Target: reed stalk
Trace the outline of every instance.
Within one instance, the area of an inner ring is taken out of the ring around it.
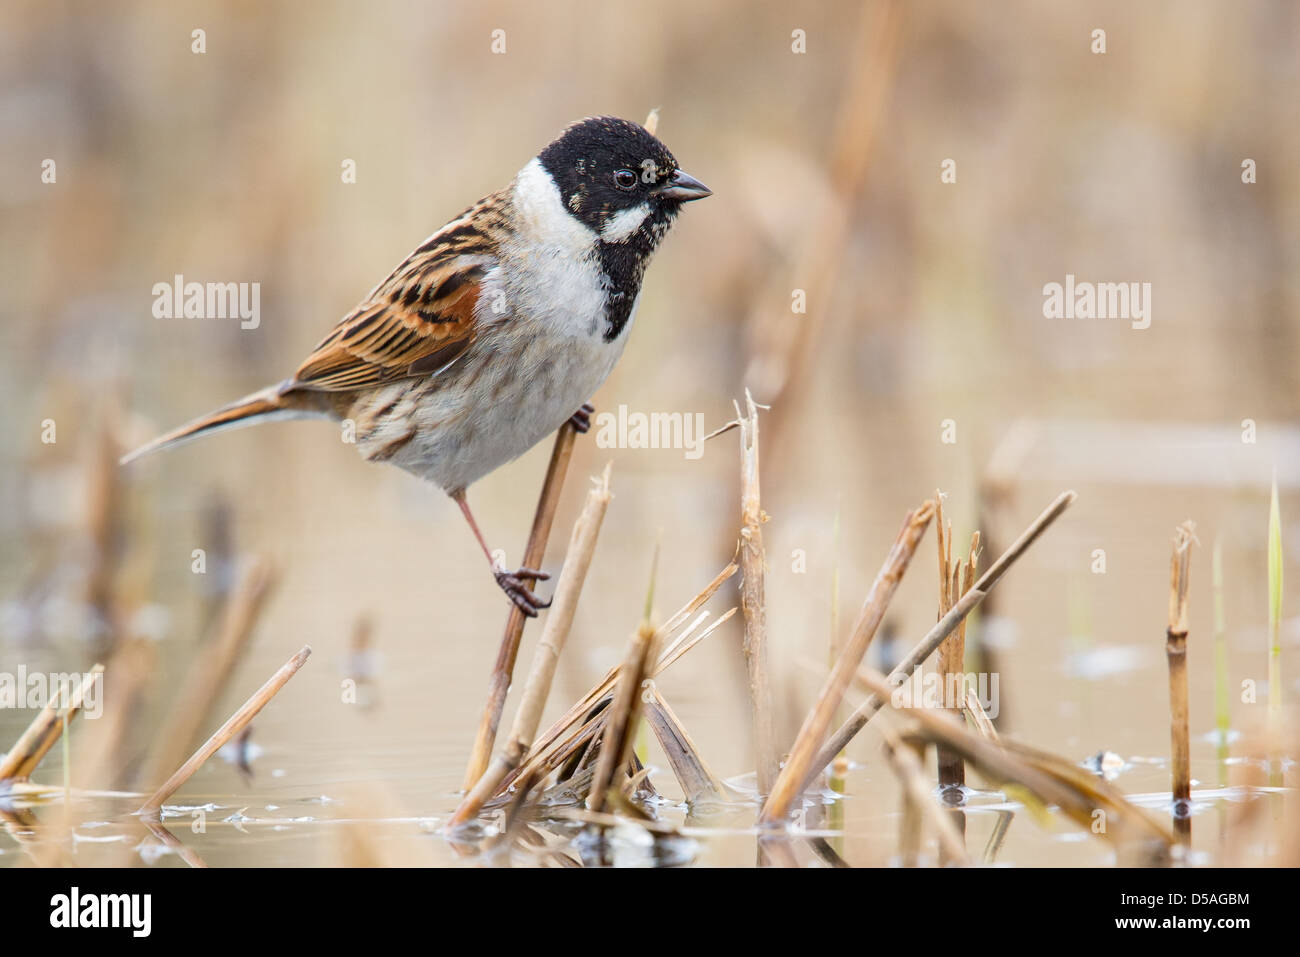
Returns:
[[[497,732],[512,678],[526,617],[521,609],[512,603],[496,661],[489,679],[488,694],[463,781],[463,790],[470,791],[485,772],[495,744]],[[570,421],[558,430],[522,562],[523,567],[537,568],[543,559],[577,433]],[[530,587],[535,583],[527,578],[525,585]]]
[[[508,775],[498,790],[498,795],[521,774],[534,768],[540,763],[548,763],[552,769],[557,765],[552,762],[557,751],[570,751],[575,738],[585,727],[588,733],[599,728],[604,720],[604,714],[592,715],[598,704],[613,693],[621,672],[620,666],[616,666],[561,716],[534,743],[520,768]],[[675,634],[721,587],[740,567],[732,561],[700,592],[656,630],[655,646]],[[731,609],[698,635],[694,630],[708,613],[701,613],[681,635],[661,653],[650,676],[654,678],[734,615],[736,609]],[[579,732],[572,731],[575,725],[581,726]]]
[[[945,523],[942,510],[943,493],[936,491],[936,512],[939,584],[939,612],[937,618],[941,619],[973,584],[973,575],[979,548],[979,532],[974,532],[966,561],[953,562],[951,522]],[[964,618],[938,649],[938,671],[941,681],[944,708],[955,716],[963,712],[964,702],[966,621]],[[939,787],[944,790],[961,788],[965,784],[964,766],[959,756],[939,746],[936,757]]]
[[[967,560],[954,562],[951,522],[945,522],[942,510],[943,493],[935,491],[939,582],[939,609],[937,618],[941,619],[973,584],[973,573],[979,547],[979,531],[973,533]],[[944,866],[968,861],[964,845],[966,820],[959,806],[964,803],[965,766],[960,754],[942,745],[935,748],[938,785],[944,800],[951,808],[945,819],[952,827],[956,842],[941,842],[939,849],[940,863]],[[937,655],[937,670],[941,683],[941,708],[958,720],[964,711],[965,687],[965,636],[967,620],[963,619],[952,633],[939,647]],[[953,854],[954,845],[960,848],[960,854]]]
[[[662,541],[657,538],[652,556],[651,568],[640,627],[653,630],[652,620],[653,616],[655,588]],[[643,765],[648,765],[649,730],[646,721],[642,720],[638,724],[635,740],[634,753],[638,761]],[[657,123],[657,113],[652,112],[652,117]]]
[[[1194,540],[1194,524],[1188,520],[1176,529],[1172,554],[1168,622],[1166,633],[1166,651],[1168,663],[1171,730],[1171,754],[1173,813],[1176,830],[1185,841],[1190,837],[1190,785],[1188,684],[1186,666],[1188,627],[1188,596],[1191,546]]]
[[[64,733],[69,722],[82,708],[85,698],[94,682],[101,681],[105,666],[97,663],[70,692],[67,701],[62,701],[62,694],[53,697],[32,721],[19,738],[0,761],[0,782],[27,780],[48,752]]]
[[[761,506],[760,488],[758,411],[751,394],[746,390],[746,408],[743,414],[736,403],[736,413],[741,433],[740,446],[742,487],[739,555],[742,572],[741,605],[745,625],[743,650],[748,672],[752,723],[756,752],[756,772],[759,795],[765,798],[775,782],[779,767],[779,758],[775,741],[766,633],[765,558],[762,527],[767,518]]]
[[[724,786],[705,763],[692,739],[654,683],[650,680],[644,698],[645,717],[666,755],[688,805],[694,805],[709,801],[721,801],[725,799]]]
[[[612,701],[606,712],[604,733],[586,805],[587,811],[598,814],[604,811],[616,774],[628,764],[631,754],[636,723],[639,718],[642,688],[654,650],[655,633],[643,624],[629,640]]]
[[[137,812],[143,819],[158,820],[163,803],[192,777],[213,754],[242,731],[299,669],[311,654],[311,646],[304,646],[272,675],[201,747],[156,790]]]
[[[533,742],[551,689],[559,659],[569,635],[606,511],[612,495],[609,486],[611,466],[607,465],[601,476],[594,480],[582,510],[574,525],[553,601],[506,745],[490,764],[488,769],[469,791],[445,827],[450,831],[462,826],[476,815],[509,773],[517,768]]]

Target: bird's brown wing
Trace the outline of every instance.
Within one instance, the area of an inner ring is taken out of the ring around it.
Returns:
[[[457,359],[474,342],[476,331],[475,311],[486,275],[496,262],[491,232],[483,227],[495,225],[484,214],[488,198],[433,235],[330,332],[300,366],[291,382],[293,388],[317,391],[348,391],[411,376],[435,374]]]

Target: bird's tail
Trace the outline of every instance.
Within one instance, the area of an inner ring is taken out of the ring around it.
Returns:
[[[307,397],[292,391],[292,382],[287,381],[253,393],[158,437],[122,457],[119,463],[123,465],[149,454],[218,432],[274,420],[319,415],[322,410],[313,406]]]

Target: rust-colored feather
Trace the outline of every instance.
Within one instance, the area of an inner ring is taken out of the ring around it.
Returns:
[[[348,391],[410,376],[434,374],[462,355],[475,338],[475,312],[484,276],[496,263],[491,233],[500,223],[489,214],[494,197],[487,197],[427,240],[324,338],[299,368],[292,381],[294,388],[316,391]]]

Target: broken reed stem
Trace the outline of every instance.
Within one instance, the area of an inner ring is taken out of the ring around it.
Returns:
[[[888,677],[891,688],[902,684],[987,596],[1006,572],[1024,553],[1028,548],[1075,500],[1076,492],[1066,491],[1054,500],[926,635]],[[810,765],[803,779],[801,790],[806,790],[815,778],[871,719],[883,705],[879,696],[872,694],[840,727]]]
[[[942,859],[946,862],[968,867],[970,862],[963,840],[950,815],[934,799],[931,789],[926,782],[923,769],[924,748],[902,740],[891,728],[883,732],[886,755],[903,788],[905,814],[909,805],[933,824],[939,840]],[[915,856],[919,846],[919,821],[917,821],[912,855],[913,863],[903,866],[915,866]]]
[[[640,711],[641,689],[653,651],[655,633],[644,621],[629,641],[612,702],[606,712],[604,734],[585,808],[590,812],[599,813],[604,810],[610,787],[617,773],[626,766],[631,755],[633,737]]]
[[[960,754],[940,744],[935,748],[938,786],[952,808],[946,818],[960,839],[956,845],[961,849],[959,854],[953,854],[953,844],[941,842],[939,852],[940,866],[969,862],[965,852],[965,816],[959,806],[964,804],[965,764]],[[953,544],[951,522],[944,527],[942,520],[942,493],[937,493],[939,518],[940,560],[940,605],[938,618],[942,618],[973,585],[980,538],[978,530],[973,533],[966,561],[959,559],[954,563],[952,555]],[[967,619],[963,618],[951,635],[939,646],[938,669],[941,679],[942,707],[959,722],[964,711],[965,685],[965,636]]]
[[[559,746],[566,731],[576,723],[586,725],[603,722],[604,714],[589,719],[590,713],[601,699],[612,693],[621,672],[617,666],[610,669],[604,677],[558,719],[535,742],[527,755],[521,768],[507,776],[497,793],[510,786],[520,774],[552,756],[553,751]],[[676,632],[738,570],[738,565],[732,561],[700,592],[656,630],[655,645]],[[650,676],[654,678],[736,613],[734,607],[697,636],[691,634],[707,613],[703,614],[661,654]]]
[[[81,709],[85,698],[94,682],[102,680],[104,665],[97,663],[70,692],[64,702],[61,686],[58,695],[52,695],[50,701],[34,719],[0,762],[0,782],[12,780],[21,781],[27,780],[47,753],[59,739],[68,723]]]
[[[1176,529],[1171,562],[1171,575],[1166,647],[1169,672],[1173,814],[1179,835],[1185,837],[1190,823],[1189,813],[1190,791],[1188,683],[1186,665],[1186,645],[1188,633],[1188,598],[1191,546],[1194,539],[1194,524],[1187,520]]]
[[[311,654],[311,646],[304,646],[271,676],[189,759],[168,778],[140,808],[137,813],[144,818],[157,819],[163,803],[191,777],[219,749],[241,732],[300,668]]]
[[[761,507],[760,487],[758,411],[751,394],[747,388],[745,413],[736,403],[737,420],[740,424],[740,444],[742,491],[739,553],[742,572],[741,603],[745,626],[743,647],[748,673],[753,731],[757,755],[756,772],[759,795],[765,798],[775,782],[779,767],[773,718],[766,631],[765,566],[762,525],[768,519]]]
[[[166,736],[160,739],[140,780],[146,787],[156,787],[190,752],[245,649],[276,580],[276,573],[268,562],[258,558],[241,579],[226,605],[217,641],[205,644],[194,659],[181,689],[164,724]]]
[[[557,665],[571,628],[608,504],[612,496],[609,486],[611,466],[607,464],[601,476],[593,481],[583,508],[574,525],[553,600],[506,746],[493,760],[484,774],[469,791],[446,825],[447,831],[460,827],[476,815],[509,773],[517,768],[534,740],[553,681]]]
[[[688,805],[693,805],[706,801],[720,801],[725,799],[725,791],[720,781],[707,766],[693,741],[654,683],[650,681],[647,688],[647,698],[644,702],[646,720],[655,734],[668,759]]]
[[[973,534],[967,561],[952,562],[952,531],[950,522],[945,523],[942,510],[942,492],[936,491],[937,535],[939,555],[939,620],[945,615],[962,594],[970,590],[979,544],[979,532]],[[965,638],[966,622],[964,618],[954,631],[939,647],[938,668],[945,707],[955,715],[960,714],[964,705],[965,657]],[[964,765],[959,756],[940,746],[936,751],[939,788],[959,788],[965,784]]]
[[[463,790],[470,791],[486,770],[495,744],[497,732],[516,661],[526,618],[521,609],[512,604],[496,661],[489,680],[488,693],[479,727],[463,781]],[[542,562],[577,433],[571,421],[558,430],[521,566],[535,568]],[[531,587],[535,582],[527,578],[524,584]]]
[[[530,749],[522,769],[511,773],[496,792],[498,796],[526,771],[538,770],[540,779],[573,757],[578,750],[602,733],[606,714],[600,702],[608,703],[619,672],[615,667],[607,674],[605,679],[578,702]],[[700,619],[688,628],[670,649],[661,654],[650,677],[655,677],[736,614],[737,609],[733,607],[698,634],[692,634]],[[584,722],[576,730],[563,734],[580,719]],[[660,636],[667,633],[660,628]]]
[[[934,503],[928,500],[916,509],[908,513],[889,553],[874,581],[857,619],[851,637],[822,689],[812,710],[805,719],[786,763],[783,767],[760,815],[760,824],[770,825],[787,817],[794,799],[804,791],[804,782],[846,690],[862,660],[873,637],[934,513]],[[839,751],[838,746],[818,771],[832,760]]]

